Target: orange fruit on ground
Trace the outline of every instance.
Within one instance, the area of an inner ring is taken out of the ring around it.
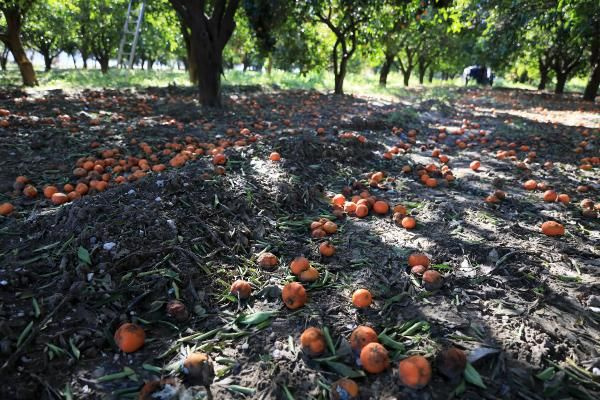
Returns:
[[[381,172],[377,172],[371,175],[371,180],[372,180],[378,183],[382,181],[384,177],[384,176],[383,172],[379,171]]]
[[[437,362],[436,363],[438,371],[452,381],[456,381],[461,378],[465,369],[467,361],[466,355],[464,351],[455,347],[451,347],[441,352],[437,358]]]
[[[367,326],[358,326],[352,333],[349,340],[351,348],[357,353],[360,353],[363,347],[370,343],[374,342],[378,343],[378,337],[375,331],[371,328]]]
[[[535,190],[537,187],[537,182],[534,180],[527,180],[523,185],[524,189],[529,190]]]
[[[85,195],[88,191],[89,189],[87,184],[83,183],[78,183],[75,188],[75,191],[81,195]]]
[[[344,206],[344,204],[346,200],[345,196],[342,194],[337,194],[333,197],[332,202],[334,204],[340,206]]]
[[[115,342],[121,351],[128,353],[134,352],[141,348],[145,341],[145,333],[142,327],[136,324],[132,323],[123,323],[117,330],[114,335]]]
[[[331,389],[331,400],[355,400],[359,398],[359,387],[357,383],[350,379],[346,378],[342,378],[332,384]]]
[[[28,178],[25,176],[17,176],[15,179],[15,183],[24,184],[25,184],[29,182],[29,178]]]
[[[569,204],[570,202],[570,197],[566,194],[559,194],[557,198],[558,201],[564,204]]]
[[[164,171],[166,168],[167,167],[163,164],[157,164],[153,166],[152,166],[151,170],[156,173]]]
[[[213,155],[212,163],[215,165],[222,165],[226,163],[227,161],[227,159],[225,155],[220,153]]]
[[[544,192],[543,196],[543,200],[546,202],[552,202],[556,201],[557,197],[558,197],[557,193],[553,190],[548,190]]]
[[[423,275],[426,270],[427,272],[428,267],[421,265],[416,265],[412,267],[411,268],[411,273],[414,275],[421,276]]]
[[[49,185],[49,186],[44,187],[43,191],[44,197],[48,198],[49,200],[52,196],[52,195],[58,192],[58,190],[56,187],[56,186]]]
[[[381,201],[376,201],[373,206],[373,211],[374,209],[375,213],[383,215],[386,214],[389,210],[389,206],[387,202],[383,201],[379,200]]]
[[[299,277],[302,282],[314,282],[318,280],[320,274],[319,273],[317,269],[311,266],[309,268],[305,270],[300,273]]]
[[[430,266],[430,260],[428,256],[426,254],[422,253],[413,253],[409,256],[408,261],[409,267],[413,267],[417,265],[422,265],[426,267]]]
[[[493,195],[490,195],[486,197],[485,200],[486,203],[490,203],[493,204],[498,203],[501,201],[497,197]]]
[[[470,169],[474,170],[472,171],[476,171],[480,168],[481,164],[480,161],[475,160],[470,163]]]
[[[183,363],[183,371],[189,381],[189,383],[193,385],[206,386],[210,385],[214,379],[214,367],[207,354],[199,352],[193,352],[186,357]]]
[[[69,201],[73,201],[77,199],[81,198],[81,195],[75,191],[72,191],[67,194],[67,196]]]
[[[108,186],[108,183],[107,183],[103,181],[98,181],[97,180],[95,189],[100,192],[104,192]]]
[[[344,210],[345,212],[350,214],[355,212],[357,207],[356,203],[352,202],[346,202],[344,205]]]
[[[553,221],[545,221],[541,226],[541,232],[548,236],[560,236],[564,235],[565,231],[565,229],[563,225],[557,222]]]
[[[332,256],[335,252],[335,247],[329,242],[324,242],[320,244],[319,249],[320,253],[324,256],[328,257]]]
[[[406,215],[407,212],[406,207],[400,204],[398,204],[394,206],[393,211],[395,213],[399,213],[402,215]]]
[[[291,272],[295,275],[299,275],[310,267],[310,263],[308,259],[302,256],[298,257],[296,257],[290,264],[290,268]]]
[[[360,359],[363,369],[370,373],[376,374],[382,372],[389,367],[389,357],[388,352],[383,345],[373,342],[366,345],[361,351],[360,355]]]
[[[64,193],[68,193],[67,194],[73,191],[74,189],[73,185],[69,184],[65,184],[63,187],[63,189]]]
[[[356,307],[361,308],[368,308],[372,303],[372,296],[370,292],[366,289],[357,289],[352,295],[352,302]]]
[[[337,224],[331,221],[328,221],[323,224],[323,229],[326,233],[331,234],[335,233],[337,230]]]
[[[366,217],[367,216],[369,211],[368,207],[364,204],[358,204],[355,211],[355,215],[360,218]]]
[[[433,178],[430,177],[425,180],[425,185],[428,187],[433,188],[437,187],[438,183],[437,184],[437,179]]]
[[[260,267],[267,269],[273,269],[277,266],[278,262],[278,258],[272,253],[268,252],[264,252],[266,253],[263,253],[259,256],[257,261]]]
[[[440,273],[437,271],[429,269],[423,273],[422,281],[425,289],[429,291],[433,291],[437,290],[441,287],[443,283],[443,279]]]
[[[425,387],[430,381],[432,372],[430,363],[425,357],[416,355],[404,359],[399,362],[399,376],[400,380],[403,385],[413,389],[419,389]]]
[[[281,157],[279,153],[277,152],[272,152],[269,157],[270,160],[273,161],[280,161]]]
[[[580,203],[580,207],[584,209],[591,209],[594,207],[594,203],[593,200],[589,199],[583,199]]]
[[[282,298],[286,306],[290,309],[296,309],[302,307],[306,303],[307,299],[307,295],[305,289],[300,283],[292,282],[285,285],[282,290]]]
[[[59,193],[54,193],[51,197],[51,199],[52,203],[56,205],[60,205],[65,203],[69,201],[69,197],[66,194],[58,192]]]
[[[241,299],[245,299],[249,298],[252,290],[251,286],[247,281],[243,280],[237,280],[231,285],[230,292],[231,294],[237,296]]]
[[[5,216],[9,215],[10,214],[14,211],[14,207],[11,203],[5,202],[0,205],[0,215]]]
[[[33,185],[27,184],[23,190],[23,194],[27,197],[29,198],[33,198],[37,197],[37,190]]]
[[[311,235],[312,237],[317,238],[321,238],[326,236],[328,234],[322,228],[318,228],[313,230],[312,229]]]
[[[407,229],[412,229],[416,227],[416,220],[412,217],[408,217],[408,216],[403,218],[401,223],[404,228]]]
[[[326,344],[325,337],[320,329],[313,327],[308,327],[301,335],[300,340],[302,348],[309,356],[313,357],[318,356],[324,353],[326,348]]]
[[[322,227],[323,223],[319,221],[313,221],[310,226],[311,231]]]

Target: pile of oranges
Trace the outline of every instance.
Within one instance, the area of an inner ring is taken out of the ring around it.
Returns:
[[[241,147],[257,141],[259,136],[251,134],[248,128],[242,128],[239,133],[243,138],[236,140],[220,139],[212,143],[199,142],[195,137],[189,136],[183,138],[175,137],[172,141],[155,147],[163,149],[155,149],[146,142],[139,142],[134,138],[129,142],[139,148],[139,154],[126,156],[117,148],[97,150],[100,144],[96,142],[91,143],[90,147],[94,149],[95,155],[79,158],[75,163],[70,182],[62,185],[47,185],[42,188],[43,195],[55,205],[60,205],[78,199],[83,196],[102,192],[113,186],[138,180],[146,176],[149,172],[160,173],[169,167],[178,168],[205,155],[210,156],[216,174],[224,175],[227,158],[224,153],[225,149],[232,146]],[[14,184],[15,192],[32,199],[37,198],[39,194],[38,190],[31,180],[24,176],[18,176]],[[15,210],[11,203],[0,204],[0,215],[8,215]],[[272,153],[271,160],[278,160],[278,153]]]

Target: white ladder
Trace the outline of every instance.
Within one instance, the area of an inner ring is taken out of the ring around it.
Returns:
[[[135,11],[134,3],[139,3],[135,0],[130,0],[129,3],[121,40],[117,60],[117,66],[132,68],[134,63],[136,46],[139,38],[140,32],[147,0],[142,0],[137,7],[137,15],[134,15]],[[135,30],[131,31],[129,27],[135,24]],[[130,45],[129,51],[126,51],[126,44]],[[127,40],[130,39],[132,34],[133,36],[132,40]]]

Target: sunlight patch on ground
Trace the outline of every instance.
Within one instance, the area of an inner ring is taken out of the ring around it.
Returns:
[[[589,128],[600,128],[600,113],[596,113],[581,111],[559,110],[540,112],[540,110],[533,108],[519,110],[513,109],[504,109],[501,113],[493,108],[477,107],[476,110],[481,113],[486,113],[505,114],[517,117],[528,119],[536,122],[557,124],[569,126],[585,126]]]

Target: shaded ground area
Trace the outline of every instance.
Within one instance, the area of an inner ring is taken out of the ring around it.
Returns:
[[[557,100],[520,91],[459,89],[443,102],[418,93],[395,102],[355,97],[337,97],[306,91],[266,92],[249,87],[230,90],[224,114],[203,113],[196,107],[193,90],[165,88],[136,91],[0,93],[0,108],[8,111],[0,128],[0,202],[11,201],[17,210],[0,221],[0,310],[2,398],[135,398],[143,382],[178,373],[179,364],[187,352],[200,349],[212,357],[218,375],[211,389],[214,398],[328,398],[329,385],[343,375],[356,378],[363,398],[584,398],[600,396],[600,296],[600,234],[597,213],[584,216],[579,202],[586,198],[599,203],[598,145],[600,138],[600,108],[566,97]],[[318,217],[333,217],[330,197],[353,185],[393,204],[404,204],[417,222],[415,230],[405,230],[388,216],[340,216],[338,233],[323,239],[311,238],[309,224]],[[452,345],[465,349],[482,382],[449,383],[434,369],[432,383],[418,392],[398,384],[397,360],[419,353],[433,360],[440,350]],[[356,325],[368,325],[394,339],[388,346],[394,367],[379,375],[366,374],[356,365],[347,341]],[[285,309],[280,297],[281,286],[291,279],[288,263],[298,255],[305,255],[320,272],[319,281],[306,285],[310,302],[296,312]],[[428,293],[408,270],[407,256],[416,250],[427,253],[445,281],[441,290]],[[298,338],[307,326],[328,327],[335,349],[314,361],[301,353]],[[142,324],[148,337],[142,350],[128,355],[118,351],[111,336],[121,322],[129,320]],[[41,195],[43,186],[79,183],[90,184],[88,195],[57,207]],[[430,164],[442,165],[431,153],[436,148],[448,156],[455,181],[440,179],[434,189],[421,184],[417,171]],[[521,184],[530,178],[572,198],[570,204],[543,202],[541,190],[527,192]],[[231,282],[242,277],[253,284],[253,298],[241,303],[228,293]],[[349,299],[356,288],[369,288],[375,301],[368,310],[356,310]],[[179,298],[191,314],[181,323],[165,315],[165,304]],[[18,175],[25,175],[39,190],[38,198],[27,198],[13,188]],[[267,250],[279,256],[278,269],[269,272],[257,267],[256,254]],[[549,219],[565,225],[567,235],[553,239],[540,233],[540,224]],[[91,160],[95,169],[100,159],[102,168],[77,178],[72,170]],[[328,239],[338,248],[333,257],[321,257],[317,246]],[[506,199],[494,205],[483,200],[497,189],[506,191]],[[211,154],[223,152],[228,159],[223,171],[213,166]],[[369,188],[369,178],[376,170],[385,172],[383,184]],[[180,152],[187,152],[185,165],[172,169],[170,162]],[[267,312],[268,318],[251,323],[239,316]],[[204,388],[180,386],[180,390],[203,398]],[[151,166],[165,164],[165,171],[151,173],[141,160]],[[281,162],[268,161],[272,150],[281,153]],[[483,165],[476,173],[468,167],[475,158]],[[107,189],[91,183],[106,179]],[[395,147],[390,160],[382,156]]]

